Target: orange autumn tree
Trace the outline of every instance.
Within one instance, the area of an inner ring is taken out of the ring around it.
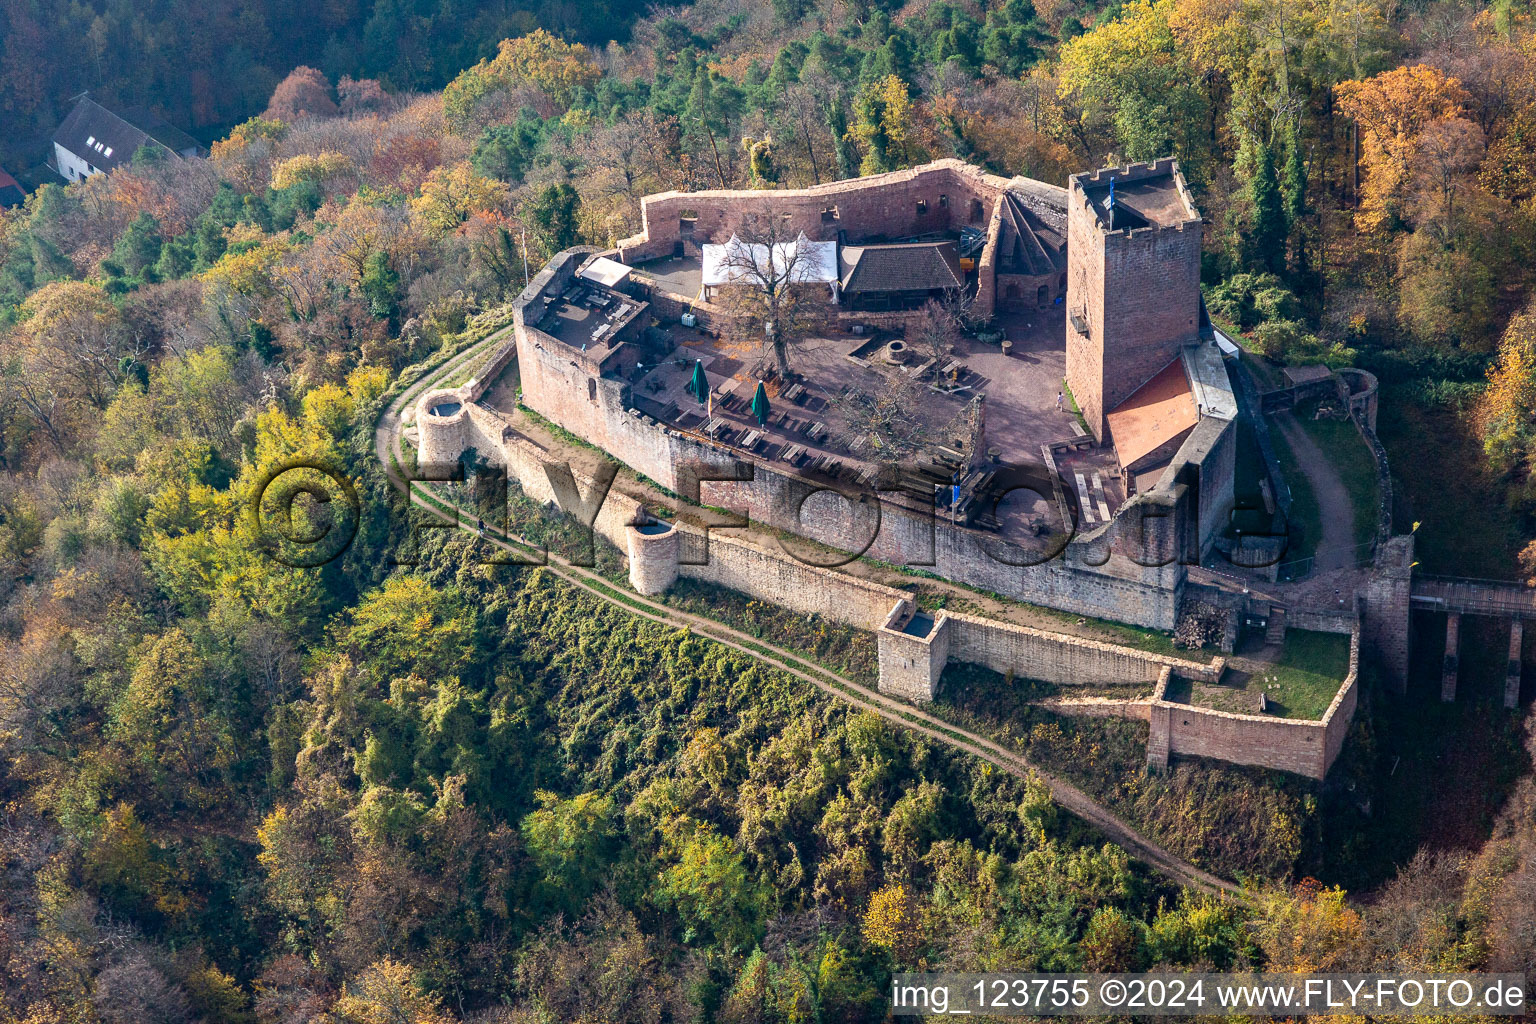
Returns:
[[[1497,360],[1488,373],[1489,383],[1477,407],[1477,419],[1490,467],[1499,472],[1509,472],[1528,462],[1536,451],[1536,432],[1531,425],[1536,419],[1536,308],[1529,308],[1511,318],[1500,340]]]
[[[1357,222],[1363,230],[1376,231],[1390,227],[1404,220],[1405,205],[1414,177],[1414,168],[1425,133],[1432,127],[1461,117],[1470,98],[1459,80],[1427,65],[1396,68],[1365,80],[1347,80],[1334,88],[1343,112],[1355,122],[1360,132],[1365,176]]]

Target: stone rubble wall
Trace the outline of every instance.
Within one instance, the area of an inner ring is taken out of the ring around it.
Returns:
[[[1166,668],[1183,677],[1213,682],[1221,678],[1226,659],[1218,657],[1209,664],[1172,658],[1114,644],[958,613],[950,615],[952,636],[951,653],[952,659],[978,664],[998,672],[1061,685],[1110,685],[1137,682],[1155,682]]]
[[[1197,755],[1284,769],[1320,779],[1337,756],[1355,706],[1359,634],[1352,643],[1350,676],[1322,722],[1305,722],[1213,712],[1161,700],[1170,674],[1209,681],[1219,680],[1226,663],[1221,657],[1205,664],[962,613],[939,611],[928,638],[913,638],[890,628],[894,610],[913,611],[911,596],[904,591],[814,565],[724,534],[678,521],[678,575],[728,588],[768,602],[877,633],[883,691],[914,700],[932,700],[945,664],[952,660],[976,663],[1005,674],[1068,685],[1084,685],[1158,681],[1153,699],[1111,713],[1150,721],[1148,762],[1166,764],[1169,754]],[[513,432],[497,414],[476,405],[468,407],[466,435],[488,456],[501,463],[529,498],[547,505],[558,505],[549,470],[554,461],[531,441]],[[638,500],[611,490],[593,522],[595,532],[625,552],[643,508]],[[591,494],[591,477],[572,469],[572,477],[581,495]]]
[[[1187,517],[1183,514],[1138,516],[1152,496],[1138,496],[1109,528],[1074,540],[1060,556],[1037,565],[1019,564],[1040,558],[992,534],[949,524],[936,514],[921,515],[841,483],[835,492],[787,469],[692,434],[667,427],[630,409],[631,391],[623,381],[591,375],[564,351],[568,347],[531,327],[518,331],[523,402],[536,413],[596,446],[668,490],[709,505],[721,507],[838,550],[923,569],[952,580],[1023,601],[1153,628],[1173,629],[1184,575],[1183,564],[1140,565],[1176,555],[1187,546],[1173,538]],[[726,473],[741,465],[751,465],[753,480],[706,481],[688,487],[685,467],[703,467],[702,475]]]
[[[790,233],[804,232],[812,241],[832,241],[845,230],[851,243],[879,238],[899,238],[972,226],[984,231],[997,199],[1009,185],[1008,179],[992,175],[956,159],[943,159],[913,168],[832,182],[803,189],[746,190],[711,189],[692,192],[664,192],[642,198],[642,231],[618,243],[619,260],[627,264],[671,255],[677,243],[724,243],[738,218],[749,214],[787,216]]]
[[[1358,703],[1360,635],[1358,628],[1352,631],[1348,674],[1321,721],[1284,719],[1265,715],[1226,712],[1158,699],[1151,704],[1149,723],[1148,761],[1154,768],[1166,768],[1171,755],[1199,756],[1291,772],[1319,780],[1324,779],[1341,751]]]

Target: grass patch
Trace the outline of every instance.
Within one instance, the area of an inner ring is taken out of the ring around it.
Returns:
[[[1279,657],[1274,663],[1249,675],[1228,672],[1229,684],[1216,685],[1180,680],[1170,682],[1166,699],[1214,710],[1245,714],[1258,714],[1258,693],[1263,692],[1269,700],[1269,716],[1289,719],[1319,721],[1333,700],[1348,673],[1350,639],[1348,635],[1290,629],[1286,633],[1286,640]]]
[[[1284,478],[1290,490],[1292,499],[1288,529],[1290,539],[1286,554],[1286,561],[1301,561],[1309,558],[1314,554],[1322,532],[1320,507],[1309,478],[1303,470],[1300,462],[1284,434],[1279,429],[1271,429],[1270,436]]]
[[[1292,710],[1285,717],[1318,719],[1327,710],[1349,670],[1350,636],[1343,634],[1291,629],[1287,631],[1281,655],[1269,674],[1271,681],[1265,685],[1273,688],[1277,699]]]
[[[1061,385],[1065,400],[1072,414],[1076,417],[1082,434],[1089,434],[1088,427],[1070,387],[1064,378]]]
[[[1354,516],[1353,533],[1356,544],[1363,547],[1375,540],[1380,491],[1376,461],[1354,423],[1349,420],[1311,419],[1309,413],[1299,421],[1318,446],[1328,453],[1333,465],[1350,496]]]

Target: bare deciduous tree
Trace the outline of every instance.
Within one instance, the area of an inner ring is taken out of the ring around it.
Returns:
[[[826,325],[833,316],[829,286],[819,278],[818,255],[806,242],[802,233],[791,230],[787,215],[773,212],[743,215],[725,249],[721,264],[730,282],[721,287],[717,300],[727,311],[732,339],[746,347],[755,347],[760,341],[781,377],[790,374],[789,350]]]
[[[909,456],[927,445],[934,436],[922,418],[913,414],[925,397],[926,386],[915,375],[898,368],[886,371],[877,371],[874,380],[856,387],[850,395],[846,411],[849,424],[855,435],[863,435],[871,449],[867,454],[879,459],[894,460]]]
[[[950,353],[960,336],[964,320],[965,307],[961,301],[941,302],[930,299],[907,324],[906,342],[925,357],[940,360]]]

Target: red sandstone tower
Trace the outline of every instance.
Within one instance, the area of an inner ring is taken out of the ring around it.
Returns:
[[[1073,175],[1068,185],[1067,381],[1095,440],[1106,441],[1106,416],[1180,354],[1181,347],[1199,340],[1201,221],[1175,159]]]

